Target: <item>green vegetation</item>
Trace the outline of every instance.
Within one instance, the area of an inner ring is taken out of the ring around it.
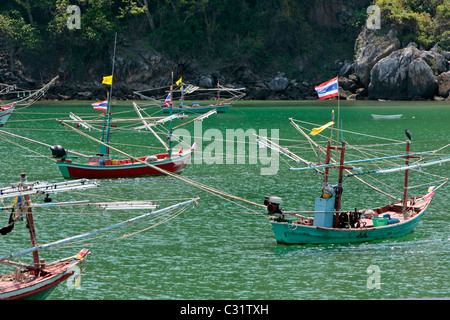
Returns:
[[[227,67],[232,71],[242,66],[257,70],[272,72],[283,71],[290,77],[313,75],[318,76],[322,73],[333,73],[334,61],[351,58],[354,40],[360,29],[356,23],[351,23],[339,30],[318,26],[316,22],[309,21],[309,13],[312,7],[327,1],[317,0],[168,0],[3,0],[0,4],[0,45],[11,50],[14,58],[25,59],[43,67],[40,71],[55,72],[62,63],[68,69],[73,80],[81,79],[88,69],[109,59],[115,31],[119,33],[119,39],[131,45],[136,40],[148,47],[164,54],[177,61],[198,60],[204,67],[213,66]],[[69,30],[66,23],[73,13],[67,11],[68,5],[77,5],[81,11],[81,28]],[[7,25],[13,25],[16,30],[10,30]],[[321,66],[315,67],[320,62]]]
[[[227,69],[232,73],[242,67],[251,69],[264,76],[264,72],[272,75],[278,71],[285,72],[287,77],[297,79],[324,78],[336,74],[336,60],[352,60],[354,42],[364,23],[369,0],[361,2],[350,20],[337,26],[318,23],[323,17],[311,17],[314,10],[320,14],[332,10],[334,2],[325,0],[118,0],[2,0],[0,4],[0,45],[11,61],[20,61],[35,68],[35,78],[41,78],[43,74],[56,74],[61,66],[69,70],[72,81],[85,80],[89,70],[110,72],[111,51],[115,31],[119,33],[119,42],[123,46],[132,46],[139,39],[139,45],[152,49],[178,62],[183,67],[183,61],[197,61],[204,67]],[[382,9],[382,17],[399,28],[403,42],[414,41],[427,47],[437,43],[442,50],[450,50],[450,0],[378,0],[374,2]],[[71,5],[79,6],[81,13],[81,29],[68,29],[67,22],[73,13],[66,10]],[[15,63],[9,63],[10,70],[14,71]],[[127,57],[132,57],[134,53],[127,53]],[[332,14],[329,19],[337,19]]]
[[[450,51],[450,0],[378,0],[374,3],[379,6],[382,13],[382,22],[386,21],[397,29],[400,33],[401,40],[405,45],[409,42],[413,41],[422,46],[428,49],[437,44],[440,50]]]

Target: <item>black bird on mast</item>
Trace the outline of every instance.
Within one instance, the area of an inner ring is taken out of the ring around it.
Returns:
[[[412,140],[412,137],[410,132],[406,129],[405,132],[406,135],[409,140]]]

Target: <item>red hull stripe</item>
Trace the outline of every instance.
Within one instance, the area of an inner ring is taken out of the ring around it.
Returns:
[[[59,166],[62,173],[65,178],[112,178],[135,177],[143,176],[162,175],[163,173],[144,164],[140,163],[125,165],[107,165],[103,166],[95,165],[82,165],[65,162],[57,162],[58,167]],[[191,154],[190,154],[185,157],[181,157],[175,160],[161,163],[149,163],[163,170],[175,173],[183,171],[186,166]],[[63,173],[67,170],[66,174]]]

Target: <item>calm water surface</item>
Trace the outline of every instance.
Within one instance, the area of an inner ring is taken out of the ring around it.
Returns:
[[[45,250],[41,255],[49,261],[77,253],[84,246],[93,252],[86,261],[81,286],[72,290],[65,284],[60,285],[49,298],[56,300],[88,300],[197,299],[201,300],[256,299],[366,299],[441,298],[450,297],[450,276],[449,189],[447,185],[437,192],[430,208],[415,232],[401,239],[359,244],[311,246],[285,246],[276,244],[270,226],[264,216],[229,213],[256,210],[249,206],[245,208],[172,178],[156,177],[101,181],[101,188],[86,192],[64,193],[53,196],[58,201],[89,199],[95,201],[133,199],[154,199],[162,206],[174,201],[160,199],[201,197],[199,204],[166,223],[125,239],[106,242],[102,239],[95,239],[88,245]],[[272,129],[277,129],[281,143],[294,149],[305,139],[289,122],[289,117],[313,123],[324,124],[330,120],[331,109],[337,111],[336,102],[273,102],[250,103],[242,102],[225,114],[218,114],[202,122],[202,132],[213,129],[201,147],[217,160],[204,155],[203,163],[190,163],[182,176],[262,204],[264,195],[282,196],[284,210],[313,210],[314,199],[320,192],[321,181],[311,172],[292,172],[284,161],[280,160],[276,175],[261,175],[261,169],[269,167],[259,159],[241,158],[244,163],[224,164],[225,141],[227,129],[266,129],[270,138]],[[409,129],[413,135],[413,151],[433,150],[450,142],[450,103],[420,102],[362,102],[341,103],[340,114],[345,129],[405,141],[404,130]],[[4,129],[50,144],[60,144],[67,148],[87,153],[98,152],[95,143],[63,128],[55,119],[68,119],[69,111],[84,116],[97,115],[87,103],[42,103],[14,112]],[[1,187],[18,181],[21,172],[27,172],[29,181],[63,181],[58,168],[46,157],[51,155],[47,148],[10,138],[28,149],[0,140]],[[78,234],[133,217],[132,213],[119,215],[107,212],[99,214],[77,214],[72,209],[56,209],[57,214],[36,214],[38,241],[44,243]],[[343,196],[344,208],[373,207],[386,204],[387,198],[354,181],[348,180]],[[160,151],[154,148],[138,149],[137,145],[159,146],[149,134],[124,132],[113,135],[115,146],[136,156]],[[18,224],[12,233],[2,238],[1,253],[6,254],[29,246],[24,224]],[[372,289],[367,286],[368,268],[373,265],[380,268],[380,289]],[[372,120],[371,114],[405,114],[400,120]],[[450,177],[449,163],[428,169],[433,174]],[[402,188],[402,175],[396,175],[388,182],[391,186]],[[374,143],[370,137],[358,137],[354,144],[362,145]],[[115,236],[145,228],[146,223],[118,232]],[[131,102],[116,108],[116,112],[132,111]],[[424,176],[412,174],[412,183],[420,185]],[[425,193],[427,186],[412,190],[413,195]],[[7,224],[7,213],[2,213],[2,223]],[[224,149],[211,148],[214,141]],[[186,127],[193,136],[194,124]],[[345,139],[354,138],[344,132]]]

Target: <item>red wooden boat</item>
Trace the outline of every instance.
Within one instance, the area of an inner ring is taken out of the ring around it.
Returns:
[[[48,83],[41,88],[36,90],[32,90],[18,89],[16,85],[12,85],[0,84],[0,127],[4,126],[13,112],[17,106],[24,107],[28,106],[42,97],[50,87],[59,77],[55,77]]]
[[[38,250],[39,246],[37,241],[30,197],[27,191],[32,193],[33,186],[27,184],[26,177],[23,173],[21,181],[17,186],[1,190],[0,194],[4,197],[11,196],[9,192],[17,192],[22,195],[17,196],[16,200],[9,219],[8,225],[0,229],[0,234],[5,235],[13,230],[15,223],[19,221],[20,217],[26,219],[31,241],[31,249],[24,250],[20,252],[0,257],[0,263],[16,267],[14,272],[0,276],[0,300],[15,300],[19,299],[42,300],[46,298],[58,285],[75,274],[77,270],[76,267],[81,271],[80,266],[90,250],[83,249],[75,256],[62,259],[51,263],[47,263],[40,258]],[[27,253],[32,253],[33,257],[33,264],[31,265],[9,261],[10,257],[16,257]],[[74,186],[78,189],[82,189],[97,186],[94,184],[90,185],[86,184],[86,186]]]
[[[64,281],[75,275],[76,271],[76,266],[80,265],[89,252],[88,250],[82,249],[76,256],[67,258],[47,264],[43,263],[32,266],[27,266],[23,271],[19,267],[12,273],[0,276],[0,300],[45,300],[57,286]]]
[[[174,151],[172,148],[172,120],[180,116],[174,115],[170,112],[170,116],[162,121],[169,121],[170,126],[167,144],[159,137],[151,127],[155,123],[149,124],[142,116],[138,106],[134,102],[133,105],[136,111],[144,125],[143,128],[150,130],[158,139],[166,149],[166,153],[145,156],[137,158],[132,157],[125,159],[122,157],[114,157],[110,156],[110,144],[112,125],[112,107],[111,103],[113,76],[104,78],[103,83],[111,86],[106,100],[93,104],[94,110],[102,110],[104,113],[103,122],[101,128],[100,150],[99,154],[92,156],[72,157],[68,156],[64,148],[59,145],[51,147],[53,157],[59,159],[56,163],[64,178],[68,179],[87,178],[112,178],[135,177],[158,175],[162,174],[162,170],[174,173],[181,173],[187,164],[197,144],[195,142],[191,149]],[[87,122],[76,117],[76,123],[84,127],[88,126]],[[60,123],[82,134],[76,129],[70,126],[64,121],[60,121]],[[114,73],[114,59],[113,57],[112,73]],[[115,45],[114,47],[114,58],[115,56]],[[94,128],[89,125],[89,129]]]
[[[101,140],[96,139],[66,124],[74,121],[61,121],[59,122],[80,134],[100,143],[100,153],[94,156],[87,156],[79,154],[74,157],[68,155],[66,151],[62,146],[58,145],[51,147],[53,157],[58,159],[56,163],[64,178],[68,179],[89,178],[112,178],[139,177],[161,175],[165,171],[172,173],[182,173],[188,163],[192,153],[197,148],[197,143],[195,143],[188,149],[181,149],[174,151],[172,145],[172,119],[179,117],[177,114],[156,121],[170,121],[170,126],[168,139],[169,143],[167,144],[158,136],[152,128],[152,124],[148,123],[141,114],[138,106],[133,103],[135,109],[144,125],[140,128],[148,129],[156,136],[167,152],[154,155],[147,155],[136,158],[131,156],[127,158],[110,156],[111,116],[111,112],[105,114],[103,121]],[[193,120],[202,119],[215,112],[211,112]],[[74,122],[86,125],[88,123],[80,119]],[[110,108],[108,99],[107,108]]]
[[[0,234],[4,236],[12,231],[15,225],[21,221],[25,222],[31,238],[31,248],[12,253],[0,255],[0,263],[15,268],[14,272],[8,274],[0,275],[0,300],[7,300],[26,299],[41,300],[47,298],[58,285],[73,276],[73,283],[67,284],[76,287],[79,283],[83,260],[89,255],[89,250],[83,249],[77,255],[48,263],[40,257],[39,252],[45,249],[71,243],[78,243],[82,239],[96,236],[100,233],[112,231],[117,228],[123,227],[150,217],[158,224],[169,220],[166,213],[173,210],[172,217],[177,216],[182,207],[196,203],[199,198],[195,198],[160,209],[156,210],[157,205],[148,201],[139,201],[91,203],[87,200],[56,203],[49,203],[39,204],[31,202],[30,196],[37,197],[44,194],[57,193],[73,190],[81,190],[98,187],[98,182],[85,179],[67,181],[56,183],[27,182],[24,173],[22,179],[18,184],[0,189],[0,199],[11,197],[15,198],[14,204],[9,207],[0,207],[0,210],[12,210],[7,225],[0,229]],[[88,232],[44,244],[38,244],[36,234],[32,208],[39,207],[70,206],[93,206],[103,210],[134,209],[151,209],[151,211],[121,222]],[[32,254],[33,264],[28,264],[11,260],[27,254]],[[1,251],[7,250],[9,246],[5,245]],[[52,201],[46,195],[47,202]]]
[[[75,163],[71,160],[65,158],[56,162],[64,178],[68,179],[89,178],[111,178],[138,177],[158,175],[162,174],[160,171],[147,165],[146,162],[165,171],[173,173],[181,173],[185,168],[195,147],[194,145],[190,150],[181,150],[175,155],[170,156],[169,153],[158,154],[153,156],[137,158],[143,162],[138,162],[133,159],[115,159],[111,157],[90,157],[86,163]]]

